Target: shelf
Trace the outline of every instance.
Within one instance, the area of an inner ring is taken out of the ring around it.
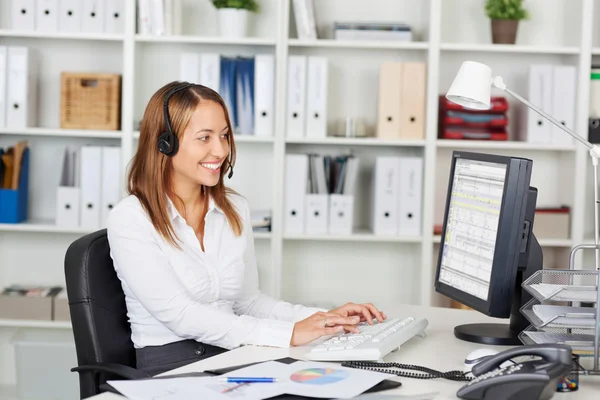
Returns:
[[[91,41],[124,41],[124,35],[120,34],[92,33],[81,33],[59,32],[20,31],[3,29],[5,30],[0,30],[0,37],[30,38],[43,39],[57,39]]]
[[[253,236],[255,240],[258,239],[264,240],[268,240],[271,239],[271,232],[265,232],[259,231],[261,232],[253,232]]]
[[[104,138],[119,139],[123,136],[121,131],[93,130],[63,129],[57,128],[41,128],[27,127],[25,128],[0,128],[0,135],[13,135],[36,136],[65,137],[96,138]]]
[[[359,146],[363,145],[368,146],[387,146],[410,147],[422,147],[426,144],[424,140],[388,140],[373,138],[359,138],[328,137],[324,138],[286,138],[286,143],[293,144],[314,144],[337,145],[355,145]]]
[[[199,36],[186,36],[182,35],[162,36],[138,35],[135,36],[135,42],[156,43],[186,43],[209,44],[249,45],[272,46],[276,45],[276,40],[267,38],[233,38],[221,37]]]
[[[578,47],[564,46],[557,47],[545,46],[517,45],[491,44],[473,44],[451,43],[444,43],[440,45],[440,49],[444,51],[484,52],[509,53],[552,54],[578,55],[580,51]]]
[[[235,135],[234,137],[235,143],[274,143],[274,137],[270,136],[265,136],[245,135]],[[133,134],[133,139],[138,140],[140,136],[140,132],[136,130]]]
[[[417,237],[411,236],[391,236],[377,235],[365,230],[359,230],[350,235],[306,235],[302,234],[298,235],[292,234],[283,235],[285,240],[289,240],[320,241],[331,241],[364,242],[399,243],[422,243],[422,237],[418,236]]]
[[[423,50],[428,48],[428,42],[409,42],[387,41],[360,41],[344,40],[324,39],[312,40],[290,39],[288,42],[290,47],[303,47],[326,48],[339,48],[362,49],[392,49]]]
[[[439,139],[435,142],[438,148],[457,148],[480,149],[518,150],[543,151],[575,151],[576,147],[575,145],[566,145],[540,144],[517,141],[503,141],[481,140],[459,140]]]
[[[600,47],[595,47],[597,48],[593,48],[592,51],[592,55],[600,55]]]
[[[92,232],[90,229],[61,227],[55,226],[53,221],[30,220],[22,223],[12,224],[0,224],[0,231],[15,232],[28,232],[51,233],[76,234],[84,235]]]
[[[538,241],[541,247],[564,247],[568,248],[573,246],[572,240],[568,239],[548,239],[538,238]],[[433,244],[437,244],[441,243],[441,235],[433,235]]]
[[[54,321],[30,320],[8,319],[0,319],[0,327],[21,328],[32,328],[55,329],[71,329],[72,327],[71,322],[65,321]]]

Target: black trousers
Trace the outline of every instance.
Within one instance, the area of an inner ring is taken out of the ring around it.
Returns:
[[[220,347],[200,343],[193,340],[184,340],[160,346],[152,346],[136,349],[137,368],[147,373],[152,376],[202,360],[222,353],[228,351]]]

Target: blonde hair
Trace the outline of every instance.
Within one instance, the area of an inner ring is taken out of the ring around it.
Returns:
[[[183,84],[183,82],[174,81],[162,87],[152,95],[147,105],[141,122],[139,143],[128,174],[128,193],[137,196],[155,228],[163,238],[176,247],[178,238],[173,229],[168,213],[167,193],[171,193],[171,179],[172,158],[158,151],[158,140],[160,135],[167,130],[163,110],[165,96],[173,89]],[[230,149],[228,159],[223,163],[218,184],[211,187],[202,187],[202,193],[212,196],[217,206],[222,209],[232,229],[237,236],[241,235],[242,229],[241,218],[227,195],[235,192],[224,185],[224,175],[234,166],[236,153],[233,131],[227,107],[219,94],[210,88],[200,85],[193,85],[178,91],[171,96],[168,107],[170,126],[181,144],[183,133],[194,111],[202,101],[212,101],[218,103],[223,109],[229,131],[228,140]],[[204,196],[205,205],[207,205],[209,196]]]

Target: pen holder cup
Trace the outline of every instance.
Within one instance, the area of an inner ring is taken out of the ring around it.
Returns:
[[[572,354],[572,361],[571,372],[560,378],[558,382],[557,388],[557,392],[570,392],[577,391],[579,387],[579,372],[582,368],[579,362],[579,354]]]
[[[0,189],[0,223],[12,223],[14,224],[22,222],[27,219],[28,201],[28,189],[29,167],[29,151],[28,149],[24,151],[23,156],[18,189]]]

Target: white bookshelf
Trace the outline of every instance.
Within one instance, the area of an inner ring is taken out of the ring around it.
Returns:
[[[233,179],[226,182],[245,196],[254,209],[272,209],[273,231],[254,234],[262,290],[280,299],[311,305],[329,306],[347,301],[368,301],[377,304],[402,303],[448,305],[433,289],[434,270],[440,239],[432,233],[434,225],[442,222],[448,177],[449,160],[454,149],[530,157],[535,161],[532,185],[538,187],[538,205],[566,204],[571,207],[571,239],[563,240],[539,239],[546,257],[563,256],[573,246],[592,236],[591,170],[587,153],[581,145],[564,146],[542,145],[522,142],[460,141],[438,139],[438,95],[446,91],[463,60],[487,62],[515,90],[526,97],[526,73],[529,63],[550,63],[574,65],[578,67],[576,130],[587,137],[590,63],[600,63],[600,26],[592,23],[600,18],[600,6],[589,0],[527,1],[533,19],[520,24],[517,45],[490,45],[490,25],[480,0],[315,0],[319,40],[299,40],[296,35],[293,9],[290,0],[261,0],[262,11],[253,17],[249,38],[235,40],[217,36],[216,15],[209,2],[186,0],[182,36],[158,37],[136,34],[135,1],[126,0],[126,23],[123,35],[18,32],[8,29],[6,5],[0,2],[0,43],[29,46],[38,53],[43,72],[40,84],[39,125],[24,129],[0,129],[0,147],[27,138],[32,146],[30,221],[18,225],[0,224],[0,286],[15,284],[64,284],[64,253],[72,241],[89,231],[81,229],[59,228],[54,225],[55,190],[58,180],[62,151],[66,145],[117,144],[123,149],[122,166],[123,174],[137,147],[139,133],[136,129],[149,96],[167,82],[178,79],[181,52],[216,52],[227,55],[273,54],[277,58],[275,136],[236,136],[237,163]],[[328,56],[331,68],[330,99],[328,103],[329,127],[347,115],[362,117],[372,131],[376,120],[378,66],[384,61],[419,61],[428,63],[427,82],[426,136],[424,140],[379,140],[375,138],[286,138],[287,56],[294,54]],[[350,236],[285,235],[282,224],[285,154],[299,152],[341,153],[349,150],[361,157],[360,186],[356,199],[356,231]],[[373,235],[368,229],[370,171],[378,155],[418,155],[424,157],[422,234],[415,237],[384,237]],[[117,72],[122,74],[121,131],[59,130],[60,71],[80,71]],[[335,20],[400,20],[412,24],[416,38],[411,43],[333,41],[331,27]],[[10,342],[10,337],[1,333],[15,329],[68,328],[70,324],[0,320],[0,344]],[[0,384],[14,384],[14,361],[8,356],[0,358]],[[517,119],[526,109],[506,95],[510,103],[510,132],[518,130]],[[589,259],[584,257],[577,267],[590,268]]]

